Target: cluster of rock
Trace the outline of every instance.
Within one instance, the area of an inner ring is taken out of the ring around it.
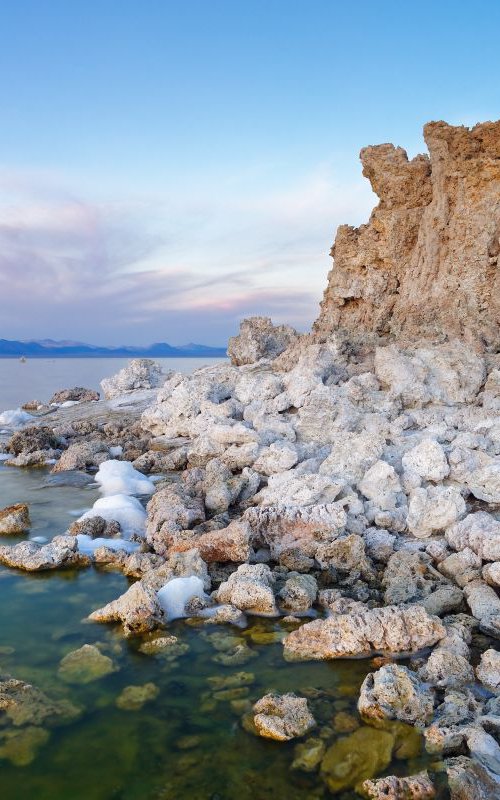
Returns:
[[[432,798],[434,790],[428,776],[372,778],[386,770],[400,747],[401,724],[421,730],[428,752],[444,757],[452,800],[500,796],[500,487],[500,358],[498,354],[498,272],[500,200],[500,122],[466,131],[437,123],[425,128],[431,155],[408,162],[405,152],[387,145],[362,151],[365,172],[382,200],[368,225],[358,229],[340,228],[335,247],[335,266],[314,336],[303,336],[260,317],[245,321],[229,349],[233,362],[206,367],[188,376],[175,372],[164,373],[152,362],[136,362],[103,384],[105,397],[131,404],[135,392],[153,392],[148,406],[134,424],[80,419],[55,428],[33,427],[14,435],[6,448],[17,457],[43,451],[58,460],[54,470],[94,469],[114,456],[131,462],[139,472],[163,474],[149,502],[142,547],[131,555],[102,545],[92,555],[94,563],[119,568],[134,581],[126,593],[89,616],[92,621],[121,623],[126,635],[149,635],[172,619],[172,596],[177,616],[196,616],[205,624],[245,624],[245,615],[286,616],[294,627],[284,639],[283,654],[288,661],[382,655],[411,657],[407,667],[389,662],[366,677],[358,707],[365,724],[328,747],[312,742],[315,766],[332,792],[356,788],[370,798]],[[252,710],[251,731],[282,741],[307,734],[314,724],[303,698],[271,695],[263,697]],[[72,531],[40,549],[37,557],[44,566],[84,566],[91,560],[70,544]],[[33,561],[32,543],[0,548],[0,562],[20,567]],[[239,664],[249,657],[241,643],[220,663]],[[398,342],[374,338],[397,333]]]

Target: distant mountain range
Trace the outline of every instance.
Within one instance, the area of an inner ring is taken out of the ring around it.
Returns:
[[[19,358],[90,357],[126,357],[130,358],[139,357],[185,357],[226,357],[226,347],[210,347],[193,343],[175,347],[165,343],[156,343],[145,347],[131,346],[106,347],[71,341],[56,341],[49,339],[23,341],[0,339],[0,358]]]

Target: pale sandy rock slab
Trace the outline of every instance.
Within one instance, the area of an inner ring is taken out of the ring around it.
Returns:
[[[228,354],[233,365],[251,364],[263,358],[274,359],[290,346],[298,334],[290,325],[273,325],[271,319],[266,317],[252,317],[243,320],[240,325],[240,331],[238,336],[229,339],[228,348]]]
[[[411,473],[414,473],[424,480],[438,483],[445,479],[448,475],[450,470],[444,449],[440,443],[434,439],[425,438],[417,445],[403,455],[402,460],[403,468]]]
[[[395,664],[390,664],[381,667],[377,672],[369,673],[361,685],[358,709],[362,717],[366,720],[396,719],[411,724],[425,725],[432,716],[434,704],[434,693],[424,685],[416,674],[403,666]]]
[[[261,507],[282,505],[303,507],[333,503],[343,487],[343,483],[325,475],[311,474],[302,474],[294,470],[291,470],[270,476],[268,483],[256,496],[255,500]]]
[[[289,693],[284,695],[268,694],[257,701],[253,707],[253,721],[258,735],[278,741],[286,741],[303,736],[316,726],[315,720],[309,710],[306,698]]]
[[[436,790],[426,771],[424,771],[414,775],[403,777],[393,775],[381,778],[365,781],[361,784],[360,791],[362,795],[370,800],[432,800],[436,795]]]
[[[418,538],[426,538],[437,532],[443,531],[458,520],[465,514],[466,508],[465,502],[459,489],[453,486],[430,486],[426,488],[418,488],[413,491],[410,498],[407,521],[408,528],[413,535]]]
[[[284,641],[284,655],[286,660],[292,661],[316,659],[321,660],[343,657],[367,656],[375,652],[413,652],[434,644],[445,635],[445,629],[438,617],[431,617],[420,605],[408,605],[371,609],[360,613],[332,616],[324,620],[316,620],[303,626],[289,634]]]
[[[446,767],[451,800],[498,800],[500,796],[500,786],[498,780],[483,766],[474,759],[462,756],[447,759]]]
[[[267,448],[263,450],[253,464],[253,468],[258,472],[268,476],[286,471],[294,467],[299,459],[296,447],[291,442],[274,442]]]
[[[476,676],[487,689],[496,694],[500,694],[500,651],[490,648],[482,654],[480,662],[476,669]]]
[[[88,618],[91,621],[103,623],[118,622],[122,624],[126,635],[133,635],[148,632],[155,629],[163,622],[164,616],[155,589],[144,585],[142,581],[137,581],[122,596],[91,613]]]
[[[21,503],[6,507],[0,510],[0,535],[19,535],[29,530],[31,523],[29,513],[29,508],[27,504]]]
[[[168,376],[164,374],[159,364],[153,360],[149,359],[134,359],[114,376],[103,380],[101,386],[106,400],[112,399],[126,393],[140,389],[153,389],[162,386]]]

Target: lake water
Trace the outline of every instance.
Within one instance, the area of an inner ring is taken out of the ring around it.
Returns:
[[[34,706],[21,718],[11,721],[0,710],[0,797],[4,800],[309,800],[331,797],[317,771],[292,770],[296,744],[270,742],[245,731],[241,721],[251,704],[268,691],[294,691],[307,697],[319,727],[312,735],[322,737],[328,746],[343,741],[349,729],[362,724],[355,708],[361,682],[372,667],[369,660],[290,664],[284,661],[281,641],[288,628],[281,620],[250,618],[246,630],[224,626],[197,627],[180,621],[168,626],[178,636],[184,651],[172,658],[139,653],[140,639],[125,639],[119,628],[86,623],[87,614],[124,592],[130,583],[121,573],[92,568],[31,575],[0,567],[0,674],[34,684],[54,703],[71,702],[75,712],[61,725]],[[0,463],[0,508],[21,501],[29,502],[32,525],[30,535],[49,538],[65,531],[75,516],[91,506],[99,494],[91,476],[78,473],[51,476],[47,468],[24,470],[10,468]],[[1,386],[0,407],[14,407],[31,396],[46,401],[55,389],[76,384],[96,387],[100,379],[126,365],[124,360],[57,360],[49,361],[0,361]],[[85,644],[94,644],[114,662],[115,672],[89,683],[65,683],[59,672],[61,658]],[[428,764],[419,733],[407,726],[388,724],[398,743],[385,773],[411,774]],[[338,766],[340,775],[369,760],[377,749],[380,731],[363,726],[370,736],[362,751],[354,745]],[[124,709],[118,699],[125,687],[152,684],[155,698],[138,710]],[[165,359],[166,366],[190,371],[200,363]],[[221,694],[213,687],[212,679],[226,679],[232,690]],[[358,798],[352,787],[335,795],[344,800]],[[246,643],[245,658],[234,658],[234,647]],[[0,544],[12,544],[20,539],[3,537]]]
[[[100,391],[100,380],[115,374],[129,363],[129,359],[121,358],[56,358],[54,359],[28,359],[25,363],[15,359],[0,359],[0,411],[18,407],[27,401],[35,399],[46,403],[57,389],[81,386]],[[200,367],[227,359],[179,358],[154,359],[160,363],[165,371],[172,370],[189,373]]]

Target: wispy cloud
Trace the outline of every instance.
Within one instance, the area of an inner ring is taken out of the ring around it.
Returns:
[[[359,222],[371,205],[370,191],[362,184],[339,186],[328,167],[321,166],[292,186],[246,191],[244,182],[234,181],[216,193],[200,188],[194,200],[180,194],[104,201],[80,196],[49,176],[0,172],[0,336],[21,338],[49,336],[110,343],[168,340],[177,343],[198,338],[209,343],[223,343],[245,315],[261,313],[306,329],[314,317],[329,267],[328,250],[337,224],[344,221]]]

